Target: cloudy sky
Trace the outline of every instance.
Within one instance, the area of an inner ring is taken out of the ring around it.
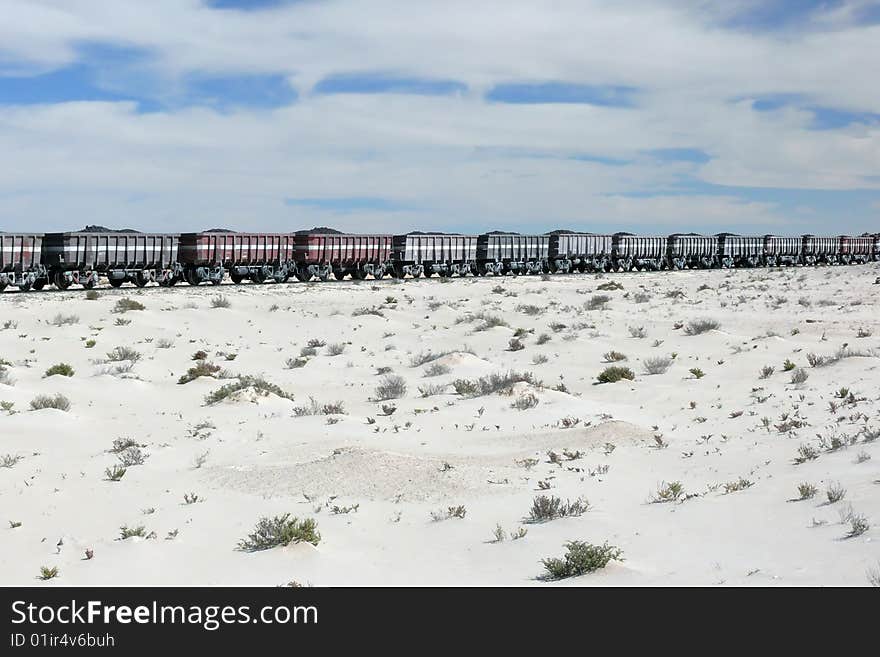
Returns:
[[[835,0],[466,0],[0,0],[0,230],[74,230],[88,223],[156,230],[244,229],[289,230],[324,225],[360,232],[429,229],[475,232],[498,228],[538,232],[559,227],[595,231],[861,232],[880,228],[880,1]]]

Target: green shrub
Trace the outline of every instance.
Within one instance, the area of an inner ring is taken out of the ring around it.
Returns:
[[[265,550],[280,546],[285,546],[291,543],[307,542],[317,546],[321,538],[317,530],[317,523],[312,517],[301,520],[286,513],[281,516],[275,516],[274,518],[262,517],[258,522],[253,533],[238,543],[238,550],[250,552]]]
[[[70,377],[74,375],[74,369],[69,364],[65,363],[60,363],[51,367],[46,370],[45,377],[50,377],[56,375],[60,375]]]
[[[226,384],[206,396],[205,401],[207,405],[212,405],[224,400],[233,394],[241,390],[252,388],[259,394],[263,395],[274,394],[284,399],[293,400],[294,398],[293,394],[286,392],[277,385],[267,381],[261,377],[246,375],[239,375],[236,381]]]
[[[635,376],[632,370],[628,367],[612,366],[603,370],[597,377],[598,383],[614,383],[623,379],[634,380]]]
[[[618,548],[604,543],[599,546],[580,541],[570,541],[565,544],[567,551],[564,557],[543,559],[542,563],[546,570],[545,578],[554,580],[583,575],[604,568],[612,560],[622,561],[622,551]]]
[[[125,297],[127,298],[118,299],[111,312],[118,313],[124,313],[130,311],[140,311],[145,310],[145,306],[138,301]]]
[[[195,366],[188,369],[187,373],[179,378],[178,384],[185,384],[194,380],[200,377],[214,377],[221,369],[221,367],[212,363],[204,361],[199,361]]]

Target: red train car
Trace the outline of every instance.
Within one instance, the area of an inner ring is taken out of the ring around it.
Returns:
[[[43,234],[24,234],[0,233],[0,292],[10,285],[16,286],[25,292],[32,287],[40,290],[47,280],[45,268],[42,264],[42,250]]]
[[[339,281],[348,273],[355,279],[363,280],[368,274],[380,279],[390,271],[392,239],[392,235],[378,234],[340,234],[307,233],[295,235],[294,259],[296,263],[296,277],[305,282],[315,276],[321,280],[327,280],[332,272]]]
[[[863,235],[861,236],[840,236],[840,260],[845,264],[855,263],[862,264],[874,260],[874,244],[877,239],[877,236]]]
[[[294,235],[285,233],[202,232],[198,233],[185,233],[180,236],[179,254],[185,280],[193,286],[208,281],[215,285],[221,282],[227,270],[231,280],[238,284],[246,278],[256,283],[262,283],[270,279],[279,282],[284,282],[296,272],[294,257]]]

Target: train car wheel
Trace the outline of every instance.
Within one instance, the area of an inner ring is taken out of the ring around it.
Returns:
[[[137,272],[134,277],[134,281],[137,287],[142,288],[146,286],[150,279],[148,274],[144,272]]]
[[[82,284],[83,288],[87,290],[93,289],[95,287],[95,283],[93,279],[89,276]]]
[[[3,292],[7,286],[8,285],[4,283],[0,283],[0,292]]]
[[[71,283],[63,274],[64,273],[59,271],[54,274],[53,281],[54,284],[57,289],[64,290],[68,289]]]
[[[29,291],[31,288],[31,284],[32,283],[28,282],[19,286],[20,291],[25,292]]]
[[[122,286],[124,282],[124,279],[114,279],[110,278],[112,279],[108,279],[109,284],[114,288],[118,288]]]
[[[230,271],[230,278],[233,283],[237,285],[241,283],[243,281],[243,277],[241,275],[237,274],[233,271]]]
[[[266,281],[266,277],[262,269],[257,269],[252,275],[252,281],[257,284],[261,284]]]
[[[33,284],[33,289],[38,290],[42,290],[46,283],[46,279],[39,278],[41,279],[36,279]]]

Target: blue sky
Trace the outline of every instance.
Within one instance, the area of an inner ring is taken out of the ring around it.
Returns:
[[[486,229],[681,230],[880,230],[880,93],[870,73],[880,59],[880,3],[869,0],[732,0],[728,2],[561,0],[551,6],[517,0],[476,5],[460,0],[400,4],[385,0],[366,5],[353,0],[203,0],[101,3],[96,0],[8,0],[0,30],[0,145],[7,157],[0,164],[0,228],[71,229],[85,223],[122,223],[158,229],[216,226],[281,229],[334,224],[345,230]]]

